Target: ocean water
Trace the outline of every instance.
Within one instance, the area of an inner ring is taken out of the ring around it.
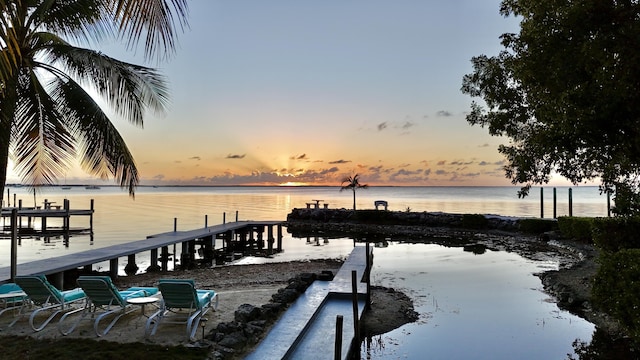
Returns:
[[[559,268],[555,260],[534,261],[509,252],[488,251],[480,255],[464,251],[460,248],[428,244],[409,244],[391,240],[385,246],[374,248],[373,284],[400,289],[411,297],[420,316],[419,321],[365,341],[360,348],[364,359],[564,359],[573,352],[572,344],[576,339],[589,342],[595,328],[593,324],[560,309],[542,290],[542,286],[535,273]],[[146,238],[150,235],[174,230],[187,230],[236,220],[285,220],[290,210],[318,199],[331,208],[352,208],[353,192],[341,192],[338,187],[140,187],[134,199],[116,187],[88,190],[83,187],[69,189],[45,188],[34,196],[24,188],[10,188],[9,201],[22,200],[23,206],[42,205],[44,199],[60,204],[67,198],[74,209],[86,209],[94,200],[93,234],[73,235],[67,244],[62,238],[22,238],[18,251],[18,263],[72,253]],[[533,188],[529,198],[517,199],[517,187],[374,187],[356,191],[358,209],[374,208],[374,200],[387,200],[390,210],[493,214],[506,216],[529,217],[553,217],[553,187],[542,190],[542,209],[539,188]],[[283,242],[284,251],[271,258],[248,257],[238,260],[236,264],[346,257],[353,247],[352,239],[294,238],[285,232]],[[572,188],[573,216],[607,216],[607,199],[594,187]],[[556,189],[556,215],[568,215],[569,187]],[[6,246],[0,246],[0,266],[9,266],[9,241],[1,240]],[[71,218],[71,228],[88,227],[88,218]],[[143,254],[136,259],[141,270],[149,266],[148,258]],[[124,267],[127,259],[121,259],[120,266]]]
[[[18,254],[18,263],[50,256],[54,256],[143,239],[150,235],[176,230],[187,230],[236,220],[285,220],[292,208],[303,207],[313,200],[321,200],[331,208],[353,208],[353,191],[340,191],[338,187],[139,187],[134,199],[118,187],[105,187],[89,190],[82,186],[74,186],[67,191],[59,187],[43,187],[35,195],[26,188],[8,188],[8,196],[4,193],[3,204],[7,206],[7,197],[12,207],[21,201],[23,206],[41,206],[45,200],[60,206],[67,198],[72,209],[88,209],[93,199],[95,212],[93,219],[93,236],[83,235],[72,236],[67,246],[60,246],[64,239],[60,238],[38,239],[22,239]],[[543,188],[541,203],[540,188],[533,188],[529,197],[522,199],[517,198],[517,187],[372,187],[356,190],[356,205],[358,209],[374,208],[374,200],[384,200],[388,202],[388,209],[394,211],[418,211],[460,213],[476,213],[523,217],[553,217],[554,211],[553,188]],[[607,197],[600,194],[597,187],[556,187],[555,214],[561,216],[569,214],[569,188],[572,193],[572,215],[577,216],[607,216]],[[71,219],[70,226],[74,228],[89,228],[89,217],[78,216]],[[0,266],[9,266],[7,245],[0,248]],[[48,219],[49,226],[61,226],[61,220]],[[39,220],[35,218],[34,227],[40,227]]]

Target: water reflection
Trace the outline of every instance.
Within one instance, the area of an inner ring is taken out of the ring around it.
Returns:
[[[389,246],[375,249],[374,254],[375,259],[372,274],[372,284],[399,289],[414,299],[415,310],[420,313],[419,321],[365,341],[360,352],[368,359],[425,358],[434,359],[554,359],[559,359],[575,353],[572,344],[577,339],[590,340],[595,327],[590,323],[558,308],[552,299],[542,292],[540,280],[533,275],[554,265],[547,261],[528,260],[514,253],[489,250],[481,246],[471,246],[454,248],[431,244],[413,244],[389,242]]]

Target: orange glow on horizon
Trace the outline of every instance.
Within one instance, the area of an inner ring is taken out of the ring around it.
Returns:
[[[308,186],[309,184],[302,182],[294,182],[288,181],[290,182],[287,182],[279,184],[279,186],[286,187],[293,187],[304,186]]]

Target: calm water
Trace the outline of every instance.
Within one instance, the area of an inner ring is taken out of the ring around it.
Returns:
[[[571,344],[576,339],[589,341],[594,330],[593,325],[558,308],[541,290],[542,285],[534,273],[557,268],[557,261],[531,261],[512,253],[489,251],[479,256],[456,248],[424,244],[407,244],[392,241],[388,246],[374,249],[373,284],[401,289],[413,299],[420,316],[419,321],[373,339],[362,347],[363,357],[371,359],[514,359],[564,359],[573,352]],[[193,229],[209,225],[235,220],[236,214],[240,220],[284,220],[293,207],[303,207],[313,199],[321,199],[332,208],[351,208],[352,192],[339,192],[337,187],[300,188],[222,187],[200,188],[171,187],[167,188],[140,187],[134,200],[118,188],[104,187],[98,190],[86,190],[83,186],[70,189],[48,188],[37,194],[35,202],[39,206],[45,198],[58,204],[69,198],[72,208],[88,208],[92,198],[95,202],[94,234],[72,236],[67,247],[61,239],[22,239],[18,252],[19,263],[143,239],[147,236],[173,230],[175,218],[178,230]],[[484,213],[511,216],[540,217],[540,189],[533,189],[530,198],[518,200],[515,187],[373,187],[357,191],[357,205],[359,209],[372,208],[374,200],[387,200],[390,210],[462,213]],[[347,256],[354,244],[350,239],[297,239],[285,234],[283,241],[284,252],[272,258],[244,258],[237,263],[253,263]],[[578,216],[607,216],[607,202],[596,187],[573,188],[573,215]],[[557,189],[557,216],[568,214],[568,187]],[[10,198],[22,199],[24,206],[34,206],[34,196],[22,188],[10,188]],[[553,217],[553,188],[544,188],[544,217]],[[0,248],[0,266],[9,266],[9,241]],[[88,227],[88,218],[72,218],[71,227]],[[140,256],[137,262],[142,270],[148,266],[148,257]]]

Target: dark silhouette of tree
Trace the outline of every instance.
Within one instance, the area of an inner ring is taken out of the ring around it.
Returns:
[[[532,184],[546,184],[554,172],[577,184],[587,181],[601,181],[601,190],[615,194],[617,213],[630,214],[640,212],[640,114],[640,62],[638,56],[640,45],[640,4],[636,1],[591,1],[503,0],[499,11],[505,16],[513,15],[520,18],[520,31],[516,34],[503,34],[500,40],[505,49],[496,56],[480,55],[472,59],[473,73],[464,76],[462,92],[482,99],[483,103],[473,102],[466,119],[471,124],[486,127],[491,135],[508,138],[509,142],[499,147],[499,152],[506,156],[505,174],[515,184],[523,184],[519,195],[526,196]]]
[[[163,112],[168,101],[168,90],[165,79],[155,69],[119,61],[98,51],[77,46],[78,43],[98,42],[108,36],[123,39],[131,49],[143,38],[146,57],[164,58],[174,50],[176,27],[186,27],[187,7],[186,0],[80,0],[74,1],[22,0],[0,0],[0,9],[3,21],[0,25],[0,194],[4,191],[9,157],[14,160],[16,170],[26,185],[35,186],[52,183],[63,175],[77,157],[85,171],[101,178],[114,177],[132,196],[139,181],[137,166],[130,151],[109,117],[90,95],[88,89],[95,91],[115,113],[137,126],[142,126],[145,113],[149,111]]]
[[[359,179],[359,175],[357,174],[352,177],[350,176],[342,180],[341,187],[340,191],[351,189],[353,192],[353,209],[355,212],[356,208],[356,190],[361,188],[364,189],[368,188],[368,185],[364,184],[360,184]]]

